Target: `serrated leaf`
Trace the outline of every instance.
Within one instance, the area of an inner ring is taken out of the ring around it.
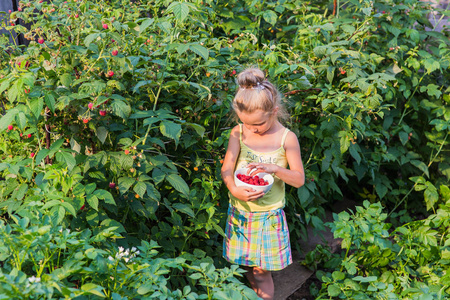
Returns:
[[[202,126],[198,124],[194,123],[185,123],[186,126],[189,126],[193,128],[200,137],[204,137],[203,136],[205,132],[205,128]]]
[[[96,135],[103,145],[107,137],[108,133],[107,129],[105,127],[101,126],[96,128]]]
[[[94,195],[94,194],[90,194],[86,196],[86,200],[90,206],[96,210],[97,212],[98,210],[98,204],[99,202],[97,196]]]
[[[433,209],[436,203],[439,199],[439,195],[435,186],[431,183],[427,181],[426,184],[427,187],[424,193],[424,198],[427,208],[427,210]]]
[[[94,195],[100,199],[104,200],[106,204],[116,205],[114,198],[111,193],[105,190],[101,189],[98,189],[94,191],[93,195]]]
[[[173,208],[186,214],[193,218],[195,217],[194,211],[192,210],[190,206],[182,203],[175,203],[171,205]]]
[[[8,110],[7,113],[0,118],[0,130],[3,131],[11,124],[14,119],[16,115],[19,111],[15,108]]]
[[[43,159],[48,155],[49,151],[49,149],[42,149],[42,151],[41,149],[35,157],[36,163],[36,164],[40,164],[42,160]]]
[[[84,39],[84,43],[87,48],[88,48],[90,44],[91,44],[93,40],[97,38],[100,34],[98,33],[94,33],[89,35]]]
[[[161,198],[161,196],[159,192],[154,186],[154,185],[146,181],[147,191],[148,196],[154,200],[159,201]]]
[[[74,207],[68,202],[61,202],[61,205],[71,214],[75,217],[76,217],[76,211]]]
[[[226,237],[225,233],[221,227],[214,223],[212,223],[213,227],[221,236],[225,238]]]
[[[276,24],[278,17],[278,16],[274,11],[270,10],[265,10],[263,14],[263,16],[264,20],[273,26]]]
[[[195,53],[200,56],[205,60],[208,60],[209,56],[209,52],[208,49],[198,44],[190,44],[189,47],[189,49]]]
[[[417,160],[411,160],[410,163],[414,166],[416,167],[423,172],[424,172],[427,177],[429,177],[429,171],[428,167],[424,162]]]
[[[133,186],[133,191],[137,194],[142,198],[144,195],[147,189],[147,185],[144,182],[138,181],[134,187]]]
[[[133,178],[127,177],[122,177],[118,179],[119,190],[121,194],[123,194],[129,190],[129,188],[137,181]]]
[[[43,106],[44,102],[43,98],[39,98],[32,100],[29,107],[36,119],[40,119],[39,118],[43,109]]]
[[[154,19],[153,18],[149,18],[147,19],[140,24],[139,29],[139,34],[142,34],[150,25],[154,23]]]
[[[179,22],[183,22],[187,17],[189,13],[190,10],[188,5],[186,3],[176,2],[172,2],[169,6],[166,11],[169,12],[173,12],[176,18]]]
[[[73,169],[75,167],[76,163],[76,161],[74,157],[71,153],[64,151],[62,152],[58,152],[59,155],[61,155],[64,161],[67,165],[69,171]]]
[[[165,120],[161,122],[160,126],[160,130],[163,135],[170,138],[174,139],[177,145],[181,134],[181,129],[182,131],[181,125],[173,122]]]
[[[310,192],[308,188],[304,185],[303,186],[297,189],[297,194],[301,204],[303,208],[306,208],[310,201],[309,201],[311,193]]]
[[[121,100],[117,100],[117,99],[112,102],[110,107],[111,107],[113,113],[123,119],[127,119],[131,112],[131,107],[123,101]]]
[[[27,123],[27,119],[25,113],[21,111],[16,115],[16,123],[20,130],[22,130],[26,127]]]
[[[178,191],[187,197],[188,197],[189,193],[189,188],[187,184],[181,176],[175,174],[171,174],[166,176],[167,181]]]

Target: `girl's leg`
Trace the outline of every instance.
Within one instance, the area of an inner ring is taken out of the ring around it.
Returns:
[[[272,277],[270,271],[264,270],[258,267],[245,267],[243,268],[248,271],[245,274],[251,285],[259,297],[265,300],[273,300],[274,294],[274,285]]]

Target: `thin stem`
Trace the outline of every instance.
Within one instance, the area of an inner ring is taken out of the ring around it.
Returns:
[[[401,117],[399,121],[398,126],[401,124],[403,119],[406,114],[407,109],[406,105],[409,103],[419,87],[421,82],[425,76],[426,74],[425,72],[422,77],[420,79],[416,87],[405,104],[405,108],[404,109]]]
[[[395,206],[388,215],[388,217],[396,210],[399,205],[403,203],[412,191],[414,190],[418,183],[416,181],[415,183],[408,192]],[[434,160],[438,156],[442,149],[444,145],[449,134],[448,131],[439,149],[435,155],[430,161],[427,166],[428,167],[430,167]],[[426,173],[424,171],[421,176],[422,176]]]

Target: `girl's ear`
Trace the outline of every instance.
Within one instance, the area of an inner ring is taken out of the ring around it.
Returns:
[[[279,110],[279,106],[276,106],[273,110],[272,114],[274,115],[278,115],[277,114]]]

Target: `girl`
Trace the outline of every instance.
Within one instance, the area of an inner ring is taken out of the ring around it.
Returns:
[[[281,124],[278,119],[286,118],[286,111],[281,102],[281,97],[274,85],[265,79],[264,73],[260,69],[252,68],[244,71],[238,75],[237,80],[239,86],[232,104],[233,109],[241,123],[232,129],[227,150],[221,171],[222,177],[230,193],[230,203],[226,228],[226,238],[224,242],[224,256],[229,262],[241,265],[247,270],[246,276],[258,296],[264,299],[273,299],[274,287],[271,271],[280,270],[292,263],[289,234],[283,209],[285,205],[285,183],[298,188],[304,184],[304,172],[299,143],[296,135]],[[234,170],[247,167],[252,176],[262,172],[273,174],[275,181],[270,191],[266,194],[244,187],[237,187],[234,182]]]

